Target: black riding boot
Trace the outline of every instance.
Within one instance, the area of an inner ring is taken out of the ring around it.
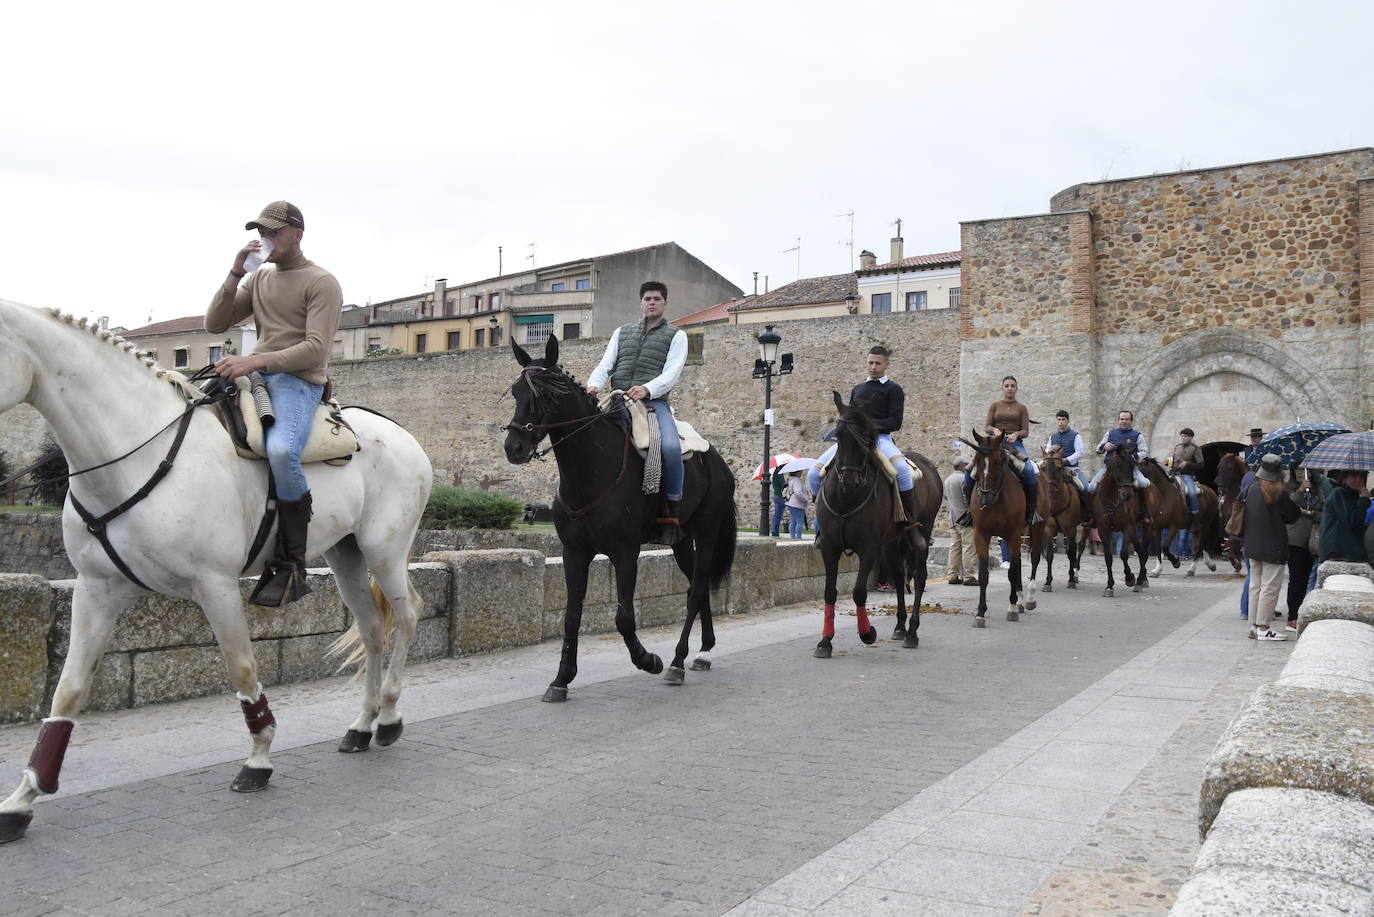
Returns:
[[[906,519],[905,530],[913,530],[919,523],[915,499],[915,490],[913,486],[911,490],[899,492]]]
[[[1093,521],[1092,496],[1085,490],[1078,492],[1080,497],[1082,512],[1082,524],[1092,527]]]
[[[678,515],[679,500],[664,499],[663,512],[656,520],[657,530],[652,542],[660,544],[672,545],[677,543],[683,536]]]
[[[1030,526],[1043,521],[1043,519],[1038,512],[1038,486],[1031,484],[1023,479],[1022,482],[1027,505],[1026,512],[1026,525]]]
[[[301,499],[295,501],[279,500],[277,505],[279,514],[276,556],[268,563],[250,599],[253,604],[272,607],[288,604],[311,592],[306,582],[305,566],[308,525],[311,517],[311,495],[308,491]]]

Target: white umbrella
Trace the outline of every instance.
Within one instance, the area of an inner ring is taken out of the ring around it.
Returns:
[[[799,471],[807,471],[817,463],[818,459],[806,457],[798,457],[782,466],[778,469],[781,473],[788,474]]]
[[[769,459],[769,469],[771,471],[791,461],[795,460],[796,456],[786,452],[776,454]],[[756,481],[761,480],[763,473],[763,465],[759,464],[756,468],[753,474],[752,479]]]

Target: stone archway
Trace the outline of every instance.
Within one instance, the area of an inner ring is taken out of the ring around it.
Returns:
[[[1141,429],[1150,434],[1151,453],[1164,456],[1179,427],[1186,424],[1198,429],[1199,439],[1239,439],[1251,426],[1270,428],[1299,418],[1345,422],[1344,414],[1326,384],[1316,374],[1290,358],[1281,348],[1264,339],[1222,329],[1191,334],[1154,352],[1128,375],[1111,404],[1133,407]],[[1177,423],[1179,412],[1201,410],[1217,418],[1207,423],[1196,415]],[[1247,411],[1259,415],[1249,419],[1242,417]]]

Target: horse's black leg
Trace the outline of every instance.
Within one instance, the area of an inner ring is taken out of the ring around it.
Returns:
[[[921,533],[914,533],[914,551],[911,570],[914,587],[914,593],[911,606],[910,619],[903,648],[916,648],[919,644],[918,632],[920,624],[920,614],[928,576],[927,565],[929,550],[929,543]]]
[[[1044,547],[1044,558],[1047,568],[1045,581],[1043,587],[1044,592],[1049,593],[1053,591],[1052,587],[1053,581],[1053,561],[1055,553],[1055,543],[1057,539],[1057,535],[1047,538]]]
[[[1009,603],[1006,620],[1014,622],[1019,620],[1019,614],[1023,607],[1019,602],[1022,591],[1022,581],[1021,558],[1018,544],[1017,550],[1011,552],[1011,561],[1008,573],[1008,581],[1010,590]]]
[[[698,591],[696,587],[700,569],[697,564],[697,555],[692,546],[690,538],[684,538],[673,546],[674,557],[679,567],[689,580],[686,615],[679,640],[675,647],[673,659],[663,678],[670,684],[681,685],[684,680],[685,657],[689,650],[689,639],[698,608]]]
[[[896,542],[882,549],[882,564],[886,571],[887,581],[895,584],[897,603],[897,622],[892,634],[893,641],[905,639],[907,632],[907,617],[905,597],[906,574],[903,556],[905,545],[905,535]]]
[[[567,686],[576,678],[578,639],[588,580],[588,572],[594,553],[584,547],[570,547],[565,545],[564,566],[567,601],[565,610],[564,635],[558,673],[547,689],[542,699],[547,702],[561,702],[567,699]]]
[[[1142,544],[1137,544],[1137,555],[1140,566],[1140,573],[1133,591],[1139,592],[1149,588],[1149,584],[1148,573],[1146,567],[1146,561],[1145,546]]]
[[[615,620],[617,630],[624,640],[633,664],[638,668],[651,674],[660,674],[663,670],[662,660],[655,654],[648,652],[637,637],[634,606],[634,596],[637,583],[639,545],[632,545],[627,548],[619,548],[611,558],[615,570],[617,589],[617,610]]]
[[[1103,593],[1103,597],[1114,597],[1113,553],[1111,544],[1112,532],[1098,529],[1104,548],[1104,555],[1107,571],[1107,585]]]
[[[989,579],[989,558],[990,544],[984,544],[978,554],[979,601],[973,626],[980,628],[985,627],[985,619],[987,608],[987,590]]]
[[[832,654],[832,639],[834,635],[835,604],[838,592],[837,584],[840,548],[831,546],[827,543],[822,546],[822,555],[825,568],[825,579],[823,621],[823,635],[814,652],[816,658],[830,658]]]
[[[875,642],[877,634],[876,629],[870,622],[867,612],[866,603],[868,588],[868,577],[875,563],[880,560],[881,553],[880,549],[871,548],[860,553],[860,562],[853,595],[856,608],[856,623],[858,632],[863,643],[869,645]]]

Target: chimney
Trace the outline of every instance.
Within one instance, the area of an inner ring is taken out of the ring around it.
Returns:
[[[890,261],[895,264],[901,261],[904,256],[904,239],[899,235],[894,237],[890,241],[890,252],[891,256]]]
[[[859,271],[873,269],[876,265],[876,255],[869,250],[862,250],[859,257],[860,262]]]

